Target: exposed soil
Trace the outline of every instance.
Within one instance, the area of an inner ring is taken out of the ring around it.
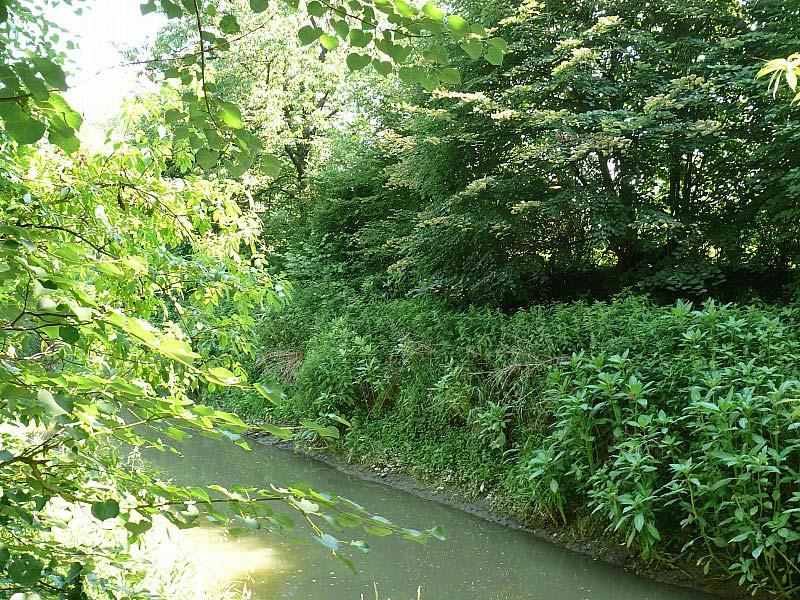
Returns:
[[[524,531],[556,545],[620,567],[658,582],[701,591],[714,596],[731,599],[753,597],[733,582],[727,583],[713,580],[699,570],[686,565],[671,565],[664,561],[646,562],[631,556],[626,550],[607,538],[603,540],[586,534],[593,527],[557,526],[525,521],[503,514],[492,508],[483,498],[467,499],[456,490],[439,491],[403,472],[389,471],[384,468],[378,469],[345,461],[341,456],[329,451],[322,451],[291,441],[286,441],[262,434],[253,434],[250,439],[296,453],[334,468],[343,473],[409,493],[424,499],[450,506],[492,522],[514,529]]]

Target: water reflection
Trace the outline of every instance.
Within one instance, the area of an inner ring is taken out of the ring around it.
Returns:
[[[421,587],[421,600],[683,600],[709,598],[702,594],[651,582],[614,567],[562,549],[527,534],[487,522],[469,514],[339,472],[325,465],[270,447],[255,444],[251,452],[204,438],[195,438],[184,444],[182,458],[164,454],[151,458],[181,483],[197,485],[207,483],[261,485],[271,482],[305,481],[316,488],[359,500],[372,511],[418,529],[442,524],[449,537],[445,543],[432,540],[427,547],[399,539],[366,537],[372,549],[371,556],[356,561],[361,572],[355,575],[331,558],[327,550],[317,544],[301,544],[295,539],[269,533],[232,539],[219,532],[199,531],[195,540],[199,558],[211,569],[225,569],[230,581],[246,579],[254,600],[292,599],[325,600],[375,598],[375,583],[383,600],[416,600]]]

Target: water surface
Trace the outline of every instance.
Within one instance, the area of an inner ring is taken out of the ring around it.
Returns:
[[[227,569],[231,579],[245,582],[255,600],[374,600],[376,585],[382,600],[411,600],[419,597],[423,600],[696,600],[710,598],[704,594],[649,581],[627,571],[557,547],[529,534],[486,521],[469,514],[380,484],[363,481],[326,465],[276,448],[255,443],[249,452],[229,444],[198,437],[184,443],[182,458],[166,454],[151,458],[180,483],[198,485],[215,483],[264,486],[270,483],[305,482],[317,489],[355,499],[372,511],[405,526],[421,529],[440,524],[448,534],[447,542],[431,540],[427,546],[393,537],[377,538],[362,533],[351,533],[370,543],[371,555],[354,557],[360,573],[354,574],[333,558],[323,546],[312,542],[305,544],[279,535],[266,533],[240,538],[227,538],[219,532],[194,532],[193,543],[206,568]]]

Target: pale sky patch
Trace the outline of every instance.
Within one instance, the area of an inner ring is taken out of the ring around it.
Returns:
[[[154,13],[143,16],[139,10],[140,0],[96,0],[83,3],[84,10],[82,15],[75,15],[72,7],[62,4],[52,11],[52,19],[68,30],[79,45],[78,49],[67,52],[75,64],[68,66],[70,89],[65,95],[70,104],[83,115],[90,129],[100,127],[119,112],[121,104],[139,90],[145,89],[150,83],[142,76],[140,67],[119,67],[127,61],[121,52],[127,48],[141,46],[152,41],[158,31],[167,21],[162,15]]]

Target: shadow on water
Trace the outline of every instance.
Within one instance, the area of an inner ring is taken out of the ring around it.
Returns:
[[[182,445],[183,457],[167,454],[148,454],[146,458],[181,484],[261,485],[302,481],[320,489],[358,500],[370,510],[410,527],[426,528],[438,523],[448,534],[447,542],[431,541],[426,547],[402,539],[365,537],[373,550],[369,556],[357,561],[359,574],[351,573],[318,544],[299,543],[296,539],[270,533],[234,538],[219,530],[188,531],[192,558],[200,570],[212,569],[229,581],[245,581],[255,600],[292,599],[323,600],[374,599],[376,583],[382,600],[415,600],[420,586],[422,600],[697,600],[710,597],[701,593],[656,583],[553,545],[524,532],[513,530],[458,510],[343,473],[328,466],[279,449],[258,444],[249,452],[232,445],[197,437]]]

